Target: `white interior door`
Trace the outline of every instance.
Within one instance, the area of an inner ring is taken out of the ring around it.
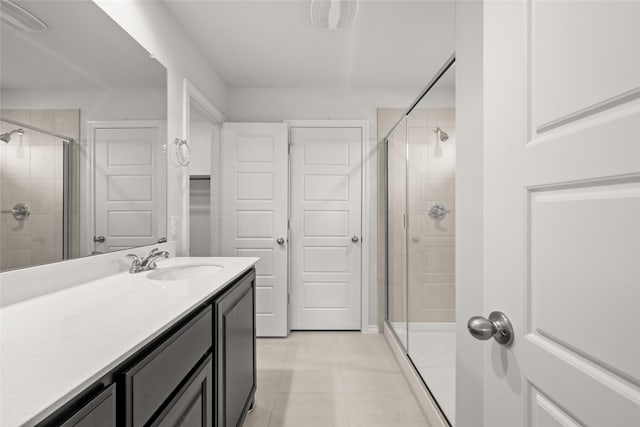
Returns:
[[[362,128],[294,128],[290,128],[291,148],[291,259],[292,265],[291,328],[309,330],[352,330],[361,328],[361,168]]]
[[[94,204],[94,236],[88,236],[94,241],[88,246],[99,252],[107,252],[137,246],[153,244],[164,235],[165,190],[164,179],[165,174],[164,157],[161,152],[159,124],[154,122],[146,125],[136,122],[129,123],[119,122],[111,123],[91,124],[91,136],[93,140]]]
[[[484,2],[484,92],[487,96],[484,113],[484,316],[497,309],[512,319],[516,340],[510,348],[499,345],[494,340],[484,343],[484,426],[640,426],[640,344],[636,314],[640,305],[640,49],[640,2],[520,2]]]
[[[224,123],[222,138],[223,207],[222,220],[222,253],[226,256],[260,257],[256,267],[256,327],[258,336],[286,336],[288,332],[287,315],[287,223],[288,195],[287,132],[285,124],[269,123]]]

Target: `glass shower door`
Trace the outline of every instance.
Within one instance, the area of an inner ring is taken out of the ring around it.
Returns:
[[[407,202],[408,210],[407,247],[408,337],[408,354],[449,421],[454,425],[455,407],[455,234],[454,226],[455,196],[455,108],[424,106],[419,105],[408,117],[407,136]],[[428,94],[424,101],[429,102]]]
[[[386,140],[387,184],[387,252],[387,318],[390,326],[405,349],[407,349],[408,328],[407,307],[407,288],[406,265],[407,261],[406,228],[406,197],[407,145],[406,120],[403,120]]]

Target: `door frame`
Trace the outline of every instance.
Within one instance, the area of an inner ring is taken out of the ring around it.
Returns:
[[[219,134],[217,139],[211,147],[210,201],[211,223],[210,247],[218,254],[222,249],[222,243],[220,226],[221,220],[221,190],[220,186],[221,180],[221,152],[222,126],[225,121],[225,116],[185,77],[183,84],[182,129],[182,139],[190,142],[190,129],[191,107],[192,103],[198,106],[201,112],[205,115],[212,125],[219,127]],[[190,223],[188,219],[190,214],[189,173],[187,167],[181,178],[182,198],[182,217],[186,220],[182,221],[181,242],[184,251],[188,251],[190,246]],[[167,224],[170,232],[171,227]]]
[[[472,2],[458,2],[456,6],[456,145],[456,250],[455,258],[456,282],[456,426],[461,427],[480,425],[484,424],[484,381],[483,372],[485,343],[471,338],[465,325],[471,316],[484,314],[484,184],[484,146],[485,142],[484,117],[485,110],[484,77],[484,1]]]
[[[104,121],[87,121],[87,140],[85,158],[85,176],[81,183],[86,183],[84,189],[81,189],[81,194],[86,194],[86,199],[81,204],[81,212],[80,217],[86,226],[81,227],[80,250],[81,256],[89,255],[89,249],[93,247],[93,238],[95,230],[95,150],[95,140],[94,136],[97,129],[123,128],[156,128],[158,131],[158,142],[161,144],[156,148],[160,149],[166,139],[166,123],[161,120],[108,120]],[[166,203],[166,190],[167,172],[165,169],[165,231],[167,226]],[[158,166],[164,161],[158,156]]]
[[[361,162],[362,166],[361,173],[361,225],[362,229],[361,248],[361,333],[379,333],[378,320],[376,315],[377,305],[376,291],[377,287],[377,272],[376,263],[371,263],[371,259],[376,259],[377,249],[377,198],[376,141],[369,140],[369,121],[365,120],[285,120],[288,130],[288,140],[291,141],[291,128],[360,128],[362,137],[361,150]],[[293,277],[291,269],[293,265],[289,262],[288,271],[289,277]],[[289,280],[287,292],[291,293],[292,289],[291,281]],[[289,171],[291,171],[291,156],[289,156]],[[291,217],[291,202],[289,208],[288,216]],[[290,319],[291,306],[288,307]]]

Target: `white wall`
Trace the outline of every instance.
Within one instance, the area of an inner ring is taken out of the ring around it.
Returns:
[[[263,121],[270,122],[286,120],[321,120],[325,119],[348,120],[367,120],[371,123],[372,137],[376,136],[377,108],[408,108],[418,95],[422,88],[412,88],[380,90],[376,89],[314,88],[303,89],[292,88],[229,88],[228,117],[230,121],[248,122],[253,121]],[[453,106],[453,93],[451,89],[443,88],[434,88],[431,106]],[[425,86],[428,82],[429,76],[425,76]]]
[[[217,73],[197,49],[176,22],[162,2],[137,0],[128,1],[108,0],[93,0],[100,7],[126,31],[167,68],[167,131],[168,141],[186,137],[186,130],[183,124],[183,95],[184,79],[188,79],[217,109],[224,113],[227,107],[227,87]],[[168,238],[176,241],[177,255],[186,255],[188,250],[188,234],[187,219],[189,215],[188,196],[188,171],[168,161],[167,188],[167,196]],[[171,217],[179,217],[177,233],[173,234],[171,228]]]
[[[213,142],[214,125],[210,122],[198,121],[191,121],[190,135],[191,159],[189,166],[189,175],[212,175],[212,167],[211,163],[212,155],[211,150]]]
[[[46,90],[2,90],[1,95],[3,109],[81,109],[81,121],[85,123],[90,120],[162,120],[166,118],[166,89],[124,89],[122,90],[62,90],[58,91]]]

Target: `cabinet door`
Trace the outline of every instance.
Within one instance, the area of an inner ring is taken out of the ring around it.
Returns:
[[[213,368],[212,355],[209,355],[197,371],[193,373],[168,404],[160,415],[151,425],[161,427],[173,427],[177,426],[190,427],[211,427],[213,424],[213,413],[212,415],[213,401],[212,397],[213,389]]]
[[[249,408],[253,403],[256,386],[255,317],[255,272],[253,272],[215,301],[216,335],[215,339],[216,347],[216,427],[232,427],[241,425]]]
[[[79,410],[75,414],[62,424],[62,427],[116,427],[115,385],[111,385]]]

